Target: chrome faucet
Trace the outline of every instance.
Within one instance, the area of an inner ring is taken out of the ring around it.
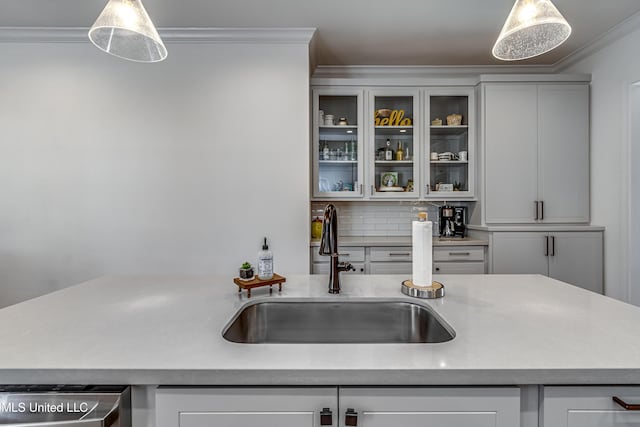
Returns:
[[[329,293],[335,294],[340,293],[340,284],[339,273],[343,271],[356,270],[349,262],[339,262],[338,245],[338,234],[337,211],[334,205],[328,204],[324,211],[324,215],[322,233],[319,254],[324,255],[331,256],[331,261],[329,281]]]

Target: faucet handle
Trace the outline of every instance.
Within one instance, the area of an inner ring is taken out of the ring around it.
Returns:
[[[351,263],[347,262],[339,262],[338,265],[338,270],[341,271],[356,271],[355,267],[353,267]]]

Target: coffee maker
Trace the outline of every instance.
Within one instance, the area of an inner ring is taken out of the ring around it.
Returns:
[[[445,205],[439,208],[439,233],[440,237],[450,238],[454,238],[456,237],[461,238],[465,237],[466,225],[466,207],[456,207],[448,205]]]

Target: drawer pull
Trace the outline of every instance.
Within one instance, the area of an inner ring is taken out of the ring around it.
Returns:
[[[348,408],[345,414],[345,425],[348,426],[357,426],[357,421],[358,413],[352,408]]]
[[[332,415],[332,411],[328,408],[323,408],[323,409],[320,413],[320,425],[323,426],[332,426],[333,424]]]
[[[407,252],[403,253],[389,253],[389,256],[409,256],[412,254],[410,253]]]
[[[346,257],[350,256],[350,253],[340,253],[339,256],[348,256]]]
[[[635,411],[640,411],[640,404],[629,404],[624,401],[618,397],[614,396],[612,397],[613,401],[626,410]]]
[[[449,252],[449,255],[452,256],[469,256],[472,254],[469,252]]]

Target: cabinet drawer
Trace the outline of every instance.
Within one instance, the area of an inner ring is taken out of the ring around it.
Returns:
[[[640,404],[640,387],[544,387],[542,404],[543,421],[541,425],[545,427],[612,427],[635,426],[640,425],[640,411],[628,411],[613,401],[613,396],[617,396],[628,404]]]
[[[339,260],[346,262],[364,262],[365,258],[365,252],[364,247],[339,247]],[[312,247],[312,262],[317,263],[329,262],[329,256],[325,256],[319,255],[319,247]]]
[[[507,388],[453,388],[447,387],[417,388],[356,388],[340,387],[340,408],[354,408],[358,413],[357,425],[364,427],[398,427],[409,426],[432,427],[520,427],[520,391],[517,387]]]
[[[330,264],[331,263],[326,262],[322,263],[312,263],[312,274],[329,274]],[[355,269],[355,271],[342,272],[339,274],[365,274],[365,263],[352,263],[352,265]]]
[[[409,279],[412,273],[412,263],[408,262],[373,262],[369,264],[370,269],[369,274],[406,274],[408,275],[407,279]]]
[[[433,274],[485,274],[485,266],[484,262],[434,262],[433,265]]]
[[[377,262],[412,261],[412,247],[372,247],[370,250],[370,260]]]
[[[477,247],[469,247],[462,246],[458,247],[434,247],[433,254],[433,261],[484,261],[484,247],[481,246]]]

